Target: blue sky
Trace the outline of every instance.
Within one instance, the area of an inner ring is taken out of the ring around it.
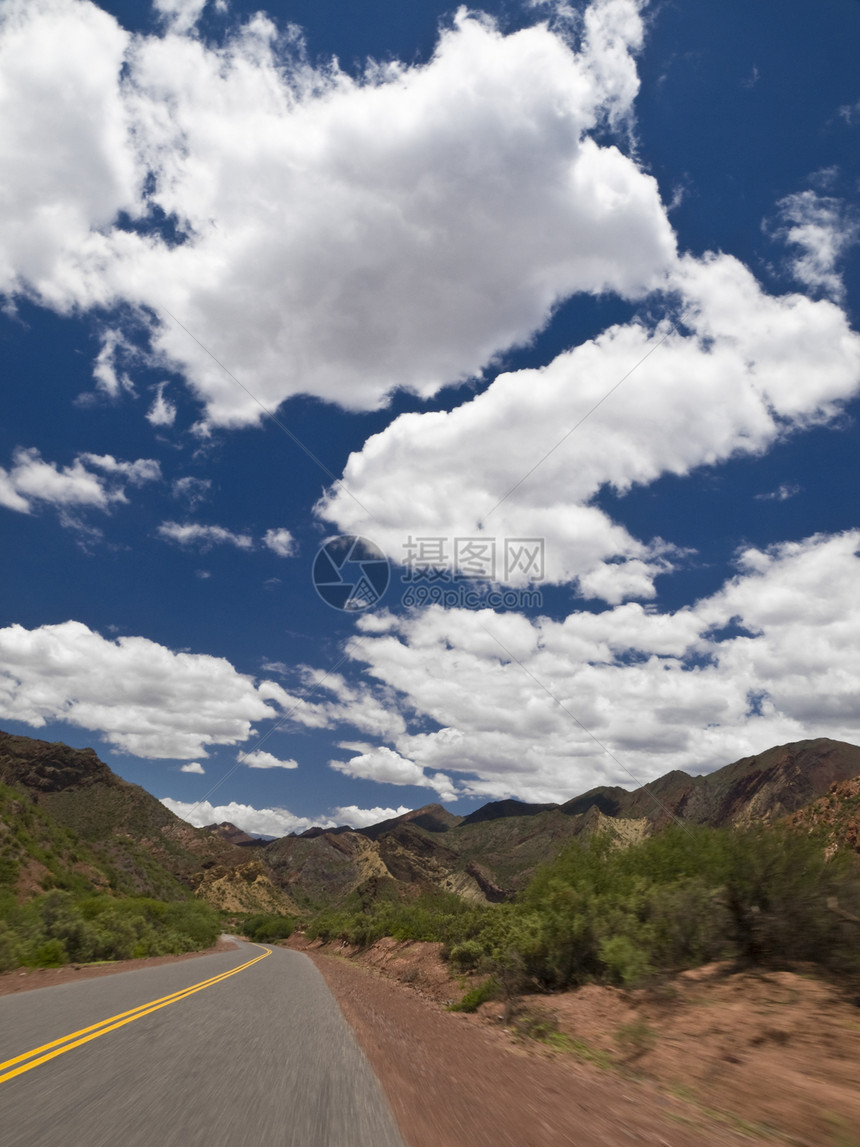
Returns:
[[[0,434],[0,719],[6,730],[95,747],[106,762],[196,823],[226,818],[259,833],[299,832],[313,823],[367,823],[434,800],[463,813],[490,799],[562,800],[598,784],[639,784],[677,767],[702,773],[774,744],[822,735],[858,741],[860,645],[858,490],[860,86],[855,65],[860,6],[853,2],[667,3],[489,4],[473,11],[423,3],[245,5],[166,0],[154,4],[0,0],[0,153],[5,205],[0,230],[0,333],[6,401]],[[372,577],[360,609],[333,608],[364,573]],[[367,539],[363,549],[337,542],[320,595],[321,547],[342,537]]]

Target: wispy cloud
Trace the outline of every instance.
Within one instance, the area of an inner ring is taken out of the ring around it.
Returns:
[[[839,269],[840,262],[847,250],[857,242],[860,231],[857,212],[840,199],[821,195],[816,190],[805,190],[788,196],[779,201],[779,223],[775,231],[785,242],[798,249],[790,264],[794,277],[812,291],[840,301],[844,298],[844,286]]]
[[[150,424],[156,427],[165,427],[170,426],[174,423],[176,415],[176,405],[165,398],[164,393],[167,383],[160,383],[157,388],[155,398],[146,416]]]
[[[179,523],[170,521],[159,524],[156,532],[163,539],[174,542],[183,547],[196,548],[205,551],[216,545],[231,545],[243,550],[254,549],[254,540],[249,534],[239,534],[218,525],[202,525],[198,523]]]
[[[194,509],[209,497],[212,486],[212,479],[203,479],[192,476],[187,476],[174,481],[171,487],[171,492],[173,497],[187,502],[190,509]]]
[[[769,492],[757,494],[754,496],[756,500],[767,501],[785,501],[795,496],[801,492],[801,487],[796,483],[783,483],[775,490]]]
[[[133,462],[120,461],[109,455],[79,454],[70,465],[63,467],[43,459],[37,448],[18,448],[13,453],[13,461],[10,470],[0,467],[0,504],[22,513],[29,513],[40,504],[65,508],[92,508],[105,511],[114,503],[128,502],[125,492],[125,483],[138,486],[161,479],[160,463],[151,459],[140,459]]]

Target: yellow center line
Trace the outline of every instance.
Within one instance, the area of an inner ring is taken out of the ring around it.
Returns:
[[[1,1084],[73,1049],[151,1013],[214,985],[254,965],[271,954],[271,949],[264,948],[263,954],[233,969],[166,996],[154,1000],[130,1010],[116,1015],[16,1056],[0,1064],[0,1072],[7,1068],[13,1068],[0,1075]]]
[[[213,984],[254,964],[270,953],[267,948],[262,956],[257,957],[236,968],[163,997],[148,1002],[126,1012],[104,1019],[98,1023],[72,1033],[1,1063],[0,1071],[49,1049],[68,1042],[68,1041],[127,1017],[137,1018],[137,1013],[141,1013],[158,1005],[165,1005],[170,1002],[174,1002],[192,992]]]

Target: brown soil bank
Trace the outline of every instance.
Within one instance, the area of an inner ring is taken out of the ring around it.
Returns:
[[[779,1141],[805,1147],[860,1147],[860,1009],[821,982],[797,973],[731,974],[717,966],[686,973],[657,991],[630,992],[596,986],[550,996],[525,998],[508,1031],[502,1029],[500,1003],[484,1003],[476,1015],[450,1014],[440,1004],[462,996],[464,979],[452,976],[438,955],[438,945],[381,941],[362,954],[334,945],[308,944],[298,935],[289,944],[306,950],[322,971],[384,1085],[410,1147],[559,1147],[636,1142],[672,1145]],[[549,1035],[549,1044],[522,1036],[530,1028]]]

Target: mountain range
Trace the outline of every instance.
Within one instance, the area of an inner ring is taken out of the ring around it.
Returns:
[[[366,828],[315,829],[269,841],[261,840],[228,823],[193,829],[140,787],[120,779],[93,752],[0,732],[0,880],[16,888],[19,898],[48,887],[83,887],[175,899],[192,893],[227,911],[293,912],[333,904],[354,893],[370,898],[387,888],[404,895],[437,887],[478,902],[502,902],[524,886],[538,865],[554,858],[570,840],[604,831],[623,844],[640,840],[674,821],[716,827],[742,827],[786,819],[801,831],[824,830],[831,845],[860,849],[860,747],[824,738],[778,746],[700,777],[676,770],[633,791],[603,785],[561,804],[529,804],[514,800],[493,801],[462,818],[434,803]]]

